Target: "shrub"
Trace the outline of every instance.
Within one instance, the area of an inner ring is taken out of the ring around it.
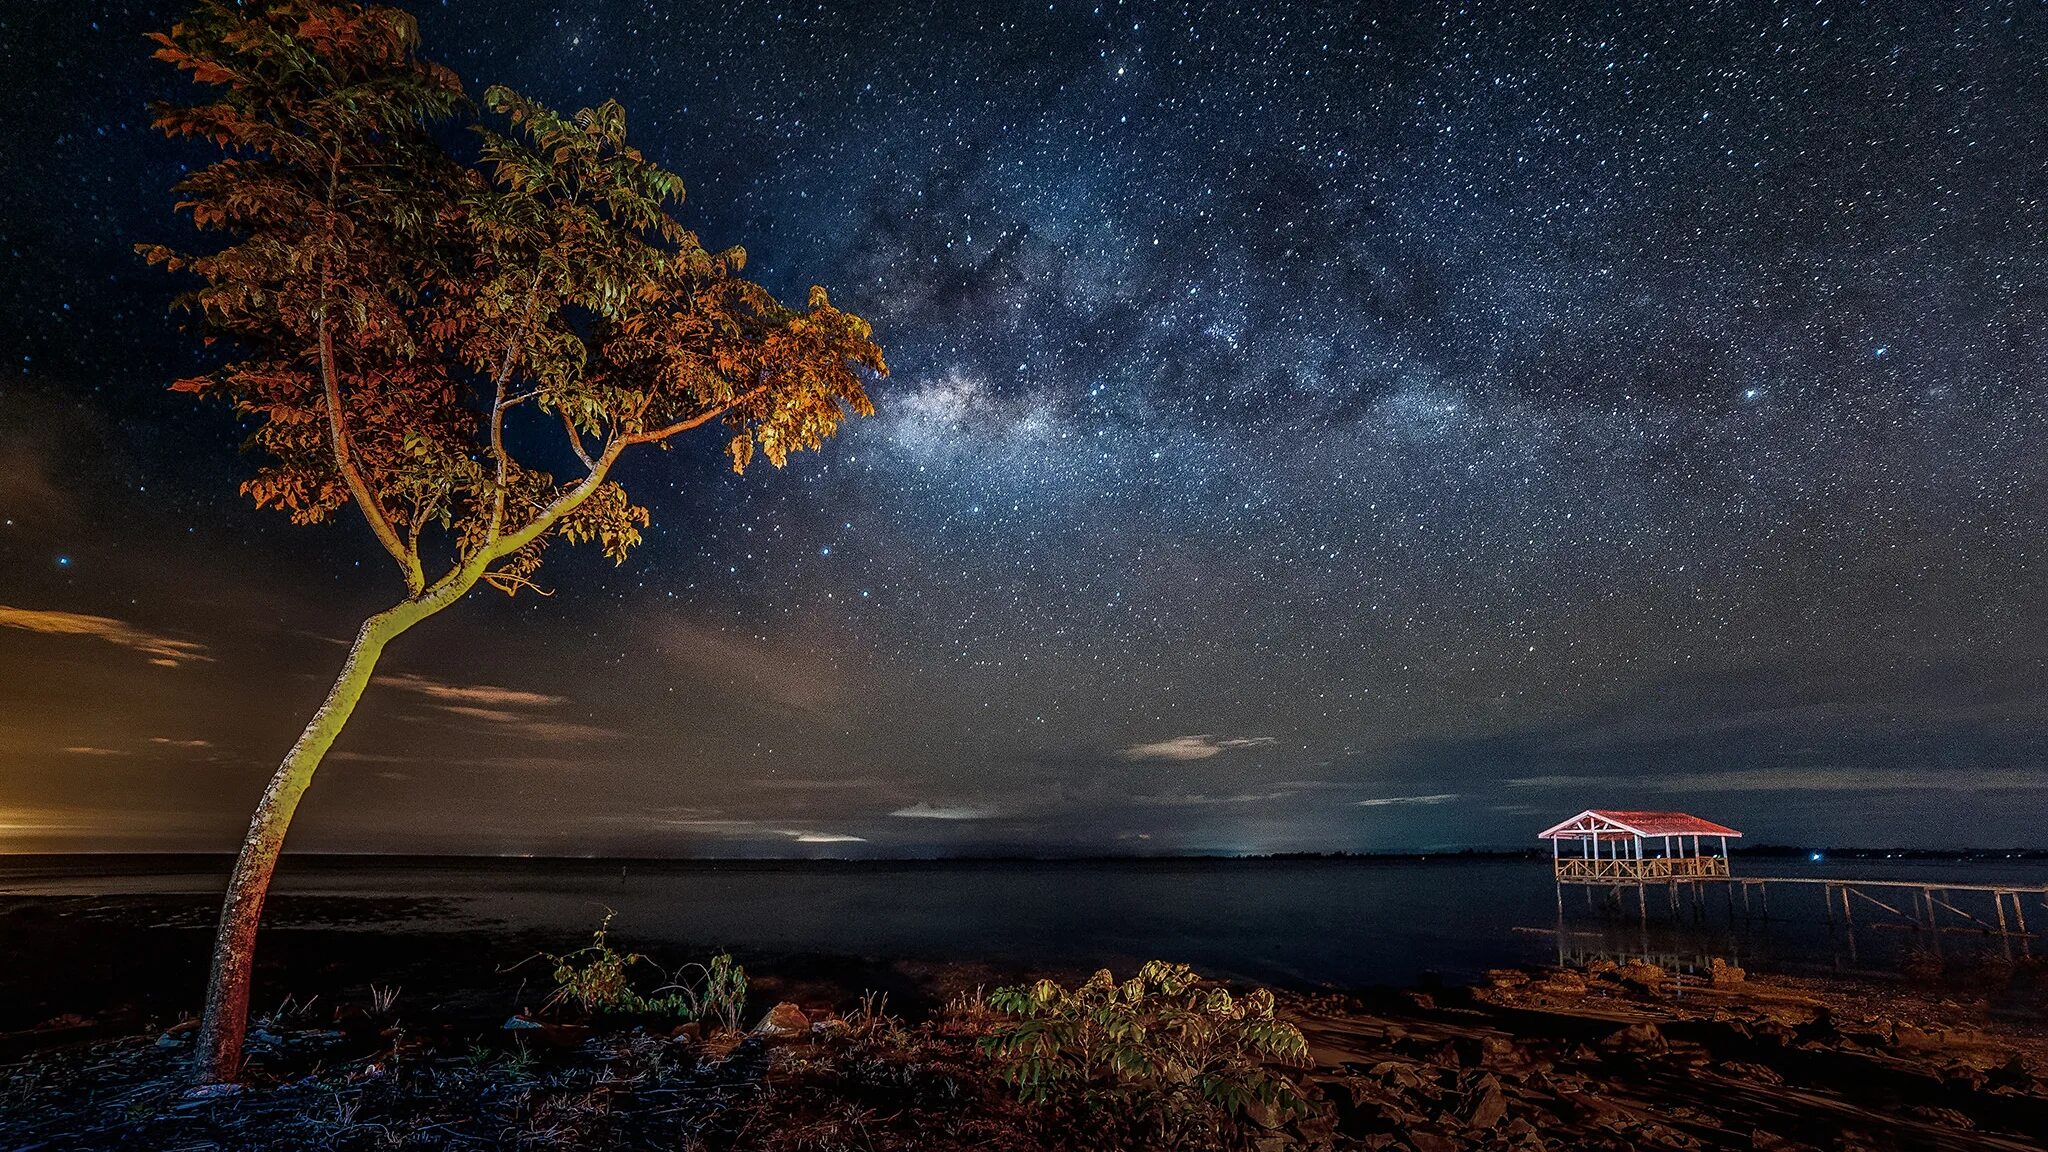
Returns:
[[[1071,991],[1050,980],[995,990],[985,1001],[998,1020],[981,1042],[982,1050],[998,1063],[1002,1076],[1026,1101],[1075,1108],[1090,1115],[1130,1120],[1134,1136],[1174,1143],[1203,1140],[1213,1143],[1243,1142],[1238,1122],[1253,1114],[1266,1123],[1307,1109],[1306,1101],[1279,1066],[1306,1066],[1307,1044],[1298,1029],[1275,1018],[1274,995],[1262,988],[1236,998],[1225,988],[1204,983],[1188,966],[1152,960],[1121,984],[1105,969]]]
[[[706,964],[687,964],[682,971],[687,973],[694,969],[701,975],[699,981],[670,984],[656,991],[669,992],[668,1000],[681,1000],[687,1004],[687,1015],[711,1028],[735,1031],[741,1030],[747,997],[747,978],[744,968],[725,953],[718,953]]]
[[[641,953],[621,953],[608,943],[608,930],[614,914],[609,908],[586,947],[562,954],[541,954],[551,963],[557,986],[544,1005],[550,1009],[569,1002],[586,1013],[649,1013],[673,1015],[733,1031],[739,1027],[746,1000],[746,970],[725,953],[717,954],[706,964],[689,964],[683,971],[697,970],[701,975],[698,982],[670,982],[655,989],[653,996],[643,995],[633,987],[628,970],[639,964],[660,970]]]

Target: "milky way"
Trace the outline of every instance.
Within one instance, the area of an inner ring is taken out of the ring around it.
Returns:
[[[567,108],[618,95],[641,145],[690,184],[684,216],[712,245],[745,244],[752,274],[787,295],[815,282],[875,322],[895,372],[875,393],[880,414],[782,472],[728,476],[710,442],[627,469],[656,526],[622,569],[587,556],[550,563],[551,598],[476,597],[401,644],[300,817],[297,845],[465,850],[810,853],[1327,850],[1512,843],[1586,805],[1688,807],[1772,841],[2031,844],[2048,809],[2044,532],[2048,532],[2048,14],[2038,4],[1645,6],[1624,16],[1576,5],[993,5],[980,17],[907,6],[451,3],[419,9],[429,49],[473,86],[502,81]],[[0,287],[10,364],[0,383],[1,604],[0,737],[0,845],[223,847],[340,658],[332,639],[396,594],[360,524],[301,530],[243,505],[233,417],[161,392],[207,353],[164,312],[172,285],[131,258],[130,243],[183,236],[167,187],[199,154],[150,135],[143,104],[182,92],[141,43],[174,7],[78,4],[0,15],[0,81],[10,97]]]

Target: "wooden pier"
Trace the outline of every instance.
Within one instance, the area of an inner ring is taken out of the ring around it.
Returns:
[[[1822,915],[1832,935],[1840,931],[1854,959],[1857,929],[1925,933],[1920,942],[1938,956],[1944,937],[1969,936],[1998,942],[2008,955],[2033,956],[2033,942],[2048,930],[2048,885],[2012,883],[1804,876],[1736,876],[1731,873],[1728,842],[1742,833],[1686,813],[1589,809],[1540,834],[1551,843],[1561,925],[1566,887],[1584,888],[1592,908],[1596,890],[1605,889],[1608,908],[1619,910],[1625,892],[1636,892],[1637,917],[1648,925],[1651,887],[1662,887],[1673,916],[1688,908],[1695,922],[1707,919],[1708,885],[1720,885],[1731,924],[1738,918],[1771,921],[1771,888],[1819,889]]]
[[[1943,935],[1997,936],[2008,946],[2017,940],[2024,956],[2031,956],[2031,945],[2042,926],[2048,926],[2048,885],[2038,885],[1850,878],[1746,876],[1729,880],[1733,892],[1738,892],[1743,912],[1769,920],[1769,887],[1796,885],[1821,888],[1823,915],[1830,927],[1838,924],[1849,932],[1853,950],[1855,928],[1925,931],[1931,948],[1938,953]],[[2029,908],[2034,911],[2033,927],[2029,925]],[[1990,907],[1981,907],[1988,896]]]

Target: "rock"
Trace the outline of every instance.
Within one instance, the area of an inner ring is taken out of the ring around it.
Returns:
[[[1654,993],[1661,991],[1667,978],[1667,972],[1660,966],[1632,960],[1627,964],[1616,968],[1611,974],[1612,979],[1625,986],[1641,992]]]
[[[1710,959],[1709,972],[1709,983],[1714,986],[1725,986],[1744,982],[1746,974],[1745,970],[1740,967],[1733,965],[1718,957]]]
[[[1907,1109],[1907,1114],[1926,1123],[1960,1132],[1974,1130],[1975,1122],[1966,1114],[1954,1109],[1931,1105],[1918,1105]]]
[[[1486,974],[1491,987],[1505,989],[1524,987],[1530,983],[1530,977],[1519,969],[1489,969]]]
[[[1699,1149],[1702,1145],[1699,1140],[1683,1132],[1662,1124],[1645,1120],[1634,1126],[1629,1134],[1632,1143],[1639,1146],[1687,1150]]]
[[[1332,1108],[1315,1108],[1306,1115],[1297,1117],[1293,1125],[1296,1146],[1327,1149],[1334,1144],[1337,1130],[1337,1118]]]
[[[1617,1131],[1632,1124],[1636,1117],[1626,1108],[1609,1102],[1597,1091],[1559,1093],[1558,1099],[1573,1121],[1582,1126],[1594,1126]]]
[[[1462,1118],[1468,1126],[1479,1128],[1490,1128],[1504,1120],[1507,1114],[1507,1100],[1498,1081],[1490,1075],[1483,1077],[1466,1098]]]
[[[1941,1074],[1942,1082],[1948,1091],[1972,1093],[1985,1090],[1989,1083],[1989,1077],[1981,1070],[1957,1063],[1944,1068]]]
[[[1642,1058],[1652,1058],[1662,1056],[1670,1050],[1669,1042],[1655,1024],[1645,1022],[1627,1026],[1611,1034],[1601,1042],[1601,1047],[1609,1052]]]
[[[1499,1070],[1519,1070],[1527,1067],[1531,1062],[1530,1056],[1521,1046],[1505,1035],[1488,1034],[1480,1037],[1477,1062],[1482,1066]]]
[[[502,1026],[502,1030],[514,1031],[523,1030],[536,1030],[542,1027],[540,1023],[520,1015],[513,1015]]]
[[[1449,1136],[1421,1129],[1409,1131],[1405,1135],[1410,1145],[1418,1152],[1460,1152],[1460,1143]]]
[[[786,1041],[809,1036],[811,1022],[800,1007],[790,1002],[782,1002],[775,1005],[754,1028],[751,1034],[764,1040]]]
[[[154,1045],[159,1048],[174,1048],[182,1046],[183,1042],[182,1037],[170,1031],[166,1031],[159,1036]]]
[[[1407,1062],[1390,1060],[1378,1063],[1368,1070],[1368,1075],[1384,1084],[1404,1091],[1417,1092],[1428,1091],[1431,1080],[1424,1074],[1419,1066]]]
[[[2035,1093],[2041,1085],[2039,1079],[2032,1074],[2019,1053],[2014,1053],[2005,1063],[1992,1070],[1989,1081],[1992,1090],[1997,1091],[2001,1089],[2023,1094]]]
[[[1576,996],[1584,994],[1587,990],[1585,980],[1577,973],[1561,970],[1551,974],[1536,987],[1540,990],[1548,994]]]
[[[1719,1065],[1719,1071],[1730,1078],[1753,1084],[1765,1086],[1778,1086],[1784,1083],[1782,1076],[1772,1068],[1760,1064],[1732,1061]]]

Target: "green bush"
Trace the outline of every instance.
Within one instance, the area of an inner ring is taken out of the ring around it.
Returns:
[[[586,1013],[647,1013],[669,1015],[700,1021],[710,1027],[739,1028],[746,1000],[747,980],[744,968],[723,952],[713,957],[708,964],[689,964],[682,971],[696,970],[702,975],[697,982],[671,982],[656,988],[653,995],[643,995],[633,987],[628,971],[638,964],[660,970],[641,953],[622,953],[610,946],[607,935],[614,914],[609,909],[586,947],[562,954],[541,954],[551,963],[557,986],[544,1006],[551,1009],[568,1002]]]
[[[1121,984],[1105,969],[1072,991],[1050,980],[993,991],[985,1002],[998,1018],[980,1044],[1023,1098],[1132,1122],[1138,1135],[1171,1143],[1201,1139],[1226,1144],[1243,1135],[1238,1122],[1252,1115],[1268,1124],[1308,1108],[1293,1081],[1279,1068],[1307,1065],[1307,1044],[1298,1029],[1275,1018],[1274,995],[1262,988],[1236,998],[1225,988],[1204,984],[1188,966],[1152,960]]]
[[[737,1031],[742,1028],[747,995],[747,978],[744,968],[725,953],[718,953],[707,963],[686,965],[683,972],[697,971],[701,977],[697,981],[672,984],[656,991],[668,992],[670,1000],[679,997],[687,1001],[689,1018],[701,1021],[707,1028]]]

